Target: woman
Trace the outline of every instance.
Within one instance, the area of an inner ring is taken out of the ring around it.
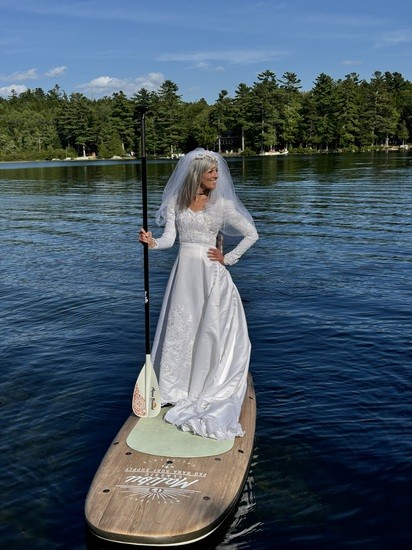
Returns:
[[[198,148],[180,159],[164,190],[162,203],[156,217],[158,224],[165,223],[164,234],[155,240],[150,232],[140,231],[139,240],[153,250],[171,248],[179,232],[180,248],[167,285],[152,348],[153,364],[158,377],[162,404],[174,404],[164,418],[184,430],[206,437],[226,439],[244,434],[238,420],[246,390],[250,353],[250,344],[245,316],[240,296],[225,266],[234,264],[258,238],[251,215],[236,197],[228,165],[219,154]],[[240,235],[242,239],[233,250],[224,255],[216,246],[218,231],[231,235]]]

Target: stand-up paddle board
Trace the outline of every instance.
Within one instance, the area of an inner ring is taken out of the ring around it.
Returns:
[[[242,492],[248,473],[253,452],[256,418],[256,403],[252,378],[249,373],[247,390],[241,411],[240,422],[245,434],[227,441],[219,441],[184,432],[163,420],[164,408],[158,416],[151,418],[139,418],[133,414],[126,421],[108,450],[93,480],[86,500],[85,513],[87,523],[92,533],[104,540],[146,546],[166,546],[190,544],[209,536],[225,521],[234,509]]]

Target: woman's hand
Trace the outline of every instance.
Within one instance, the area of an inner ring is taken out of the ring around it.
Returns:
[[[139,241],[143,244],[148,244],[149,248],[154,248],[156,244],[151,231],[146,232],[143,228],[142,228],[139,233]]]
[[[216,261],[224,265],[224,257],[221,251],[216,248],[209,248],[207,254],[208,258],[212,261]]]

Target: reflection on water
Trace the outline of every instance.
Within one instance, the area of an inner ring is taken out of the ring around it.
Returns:
[[[229,159],[237,191],[256,219],[261,240],[230,270],[244,301],[253,348],[251,366],[257,395],[258,413],[255,455],[249,477],[236,512],[209,543],[210,548],[337,548],[350,545],[365,548],[405,547],[411,538],[407,512],[411,502],[409,491],[411,446],[407,396],[411,355],[411,155],[383,154],[241,159]],[[0,338],[2,443],[0,458],[3,504],[0,513],[0,537],[9,548],[86,548],[83,503],[92,478],[108,446],[129,413],[131,392],[144,357],[142,259],[136,237],[141,221],[139,161],[94,163],[32,163],[0,165],[1,234],[0,249]],[[151,322],[154,328],[175,250],[151,254]],[[149,218],[153,219],[164,186],[175,162],[149,162]],[[87,548],[110,548],[109,544],[87,538]]]

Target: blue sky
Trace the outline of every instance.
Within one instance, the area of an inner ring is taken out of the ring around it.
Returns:
[[[143,87],[154,92],[165,79],[177,84],[183,101],[195,101],[203,97],[210,104],[215,102],[221,90],[226,89],[232,98],[239,83],[253,85],[258,74],[269,69],[280,79],[285,72],[296,72],[304,91],[310,89],[319,74],[325,73],[338,80],[352,71],[369,81],[375,71],[399,72],[408,80],[412,80],[412,4],[411,0],[234,0],[11,0],[0,0],[0,96],[8,97],[12,89],[21,92],[28,88],[41,88],[46,92],[57,84],[68,94],[78,91],[91,98],[98,98],[121,90],[129,97]]]

